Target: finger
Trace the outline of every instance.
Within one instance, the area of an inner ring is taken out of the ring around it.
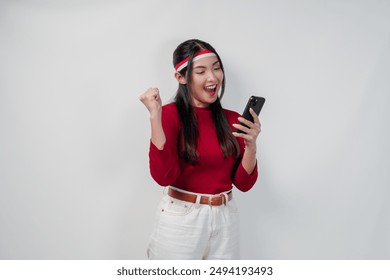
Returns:
[[[236,137],[243,138],[243,134],[244,135],[246,134],[236,132],[232,132],[232,134]]]
[[[240,133],[236,132],[232,132],[232,133],[235,137],[242,138],[247,142],[249,143],[253,141],[255,141],[255,139],[252,135],[248,134]]]
[[[148,96],[154,92],[154,88],[151,87],[147,89],[144,93],[139,96],[140,101],[141,100],[144,99]]]
[[[246,119],[242,117],[239,117],[238,120],[240,123],[245,125],[249,127],[252,127],[254,123],[249,120]]]
[[[250,109],[250,113],[254,120],[255,121],[252,123],[257,124],[259,123],[259,119],[258,116],[255,111],[251,108]]]
[[[254,131],[254,132],[259,133],[261,130],[261,125],[260,121],[257,116],[254,121],[256,122],[251,122],[251,121],[244,119],[246,118],[239,117],[238,119],[240,123],[244,124],[245,125]]]
[[[145,93],[140,96],[144,99],[147,99],[152,100],[156,99],[157,96],[159,96],[159,92],[153,88],[149,88]]]
[[[145,95],[146,93],[142,94],[139,96],[139,100],[141,101],[144,101],[146,97]]]
[[[241,124],[233,124],[233,127],[237,128],[236,129],[246,133],[249,133],[250,132],[250,128],[247,127]],[[238,134],[242,134],[244,133],[240,133]]]

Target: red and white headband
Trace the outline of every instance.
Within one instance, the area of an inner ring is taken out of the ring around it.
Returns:
[[[216,56],[216,55],[213,51],[209,50],[202,50],[194,54],[193,61],[199,60],[199,59],[212,56]],[[179,62],[175,67],[176,71],[180,72],[183,69],[188,66],[189,57],[186,57],[186,58]]]

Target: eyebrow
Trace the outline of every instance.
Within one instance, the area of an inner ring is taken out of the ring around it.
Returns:
[[[206,66],[200,65],[195,67],[194,68],[194,69],[203,68],[208,68]],[[217,61],[212,64],[212,66],[214,66],[218,63],[220,63],[218,59]]]

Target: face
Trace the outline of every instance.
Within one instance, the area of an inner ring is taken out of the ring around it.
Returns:
[[[192,91],[192,99],[194,106],[199,107],[205,108],[216,101],[218,97],[218,93],[221,87],[224,75],[217,57],[211,56],[212,57],[207,57],[194,61],[192,65],[193,68],[192,73],[192,83],[191,87]]]

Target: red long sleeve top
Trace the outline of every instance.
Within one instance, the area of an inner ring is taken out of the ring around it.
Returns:
[[[245,145],[243,139],[237,138],[242,153],[238,159],[234,156],[230,156],[225,159],[219,144],[215,127],[213,122],[211,110],[204,108],[195,108],[196,115],[198,123],[199,137],[197,146],[199,158],[198,164],[194,165],[187,163],[179,157],[178,146],[178,142],[181,124],[179,118],[176,105],[172,103],[163,106],[162,111],[162,124],[166,139],[166,143],[161,151],[150,141],[149,157],[150,171],[152,176],[157,183],[162,186],[173,186],[191,192],[209,194],[217,194],[231,189],[233,184],[240,190],[244,192],[252,188],[256,181],[258,176],[257,164],[252,174],[248,174],[243,167],[241,162]],[[236,112],[224,109],[225,114],[232,130],[236,129],[231,125],[238,122],[237,118],[241,116]],[[237,160],[240,162],[236,165]]]

